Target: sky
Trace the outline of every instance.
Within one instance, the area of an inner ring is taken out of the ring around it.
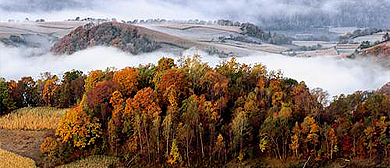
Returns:
[[[77,17],[86,18],[86,17],[101,18],[115,18],[119,20],[125,20],[157,18],[182,20],[195,19],[206,20],[229,19],[238,21],[259,23],[266,18],[270,18],[279,19],[301,14],[306,14],[313,17],[317,15],[336,16],[352,15],[345,18],[355,18],[354,15],[361,17],[368,17],[372,16],[383,19],[385,21],[390,19],[388,10],[390,7],[390,0],[127,0],[129,1],[121,0],[0,0],[0,21],[7,21],[8,19],[23,20],[27,17],[32,20],[43,18],[47,20],[58,20],[73,19]],[[385,26],[390,27],[388,20]],[[351,8],[347,12],[346,8]]]

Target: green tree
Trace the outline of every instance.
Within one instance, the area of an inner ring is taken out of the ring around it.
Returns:
[[[290,127],[289,129],[288,119],[284,117],[278,117],[274,118],[270,116],[265,119],[265,120],[261,127],[260,133],[259,135],[261,140],[267,140],[269,143],[266,144],[270,146],[264,146],[263,148],[269,149],[273,149],[273,151],[274,155],[280,159],[285,159],[287,156],[289,142],[287,141],[290,139],[285,137],[289,137],[290,133]],[[265,142],[260,141],[260,145],[261,144]]]
[[[1,98],[0,105],[0,115],[6,114],[7,113],[16,108],[15,103],[12,99],[9,92],[9,88],[8,84],[5,80],[4,78],[0,78],[0,100]]]

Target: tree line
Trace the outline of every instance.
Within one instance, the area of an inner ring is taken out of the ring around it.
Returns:
[[[13,110],[24,107],[50,106],[62,108],[68,108],[76,104],[78,100],[80,100],[85,91],[84,92],[84,87],[86,75],[84,75],[82,71],[77,70],[73,70],[63,73],[62,80],[56,75],[52,75],[51,73],[47,72],[41,74],[38,80],[34,80],[31,76],[23,77],[17,81],[13,80],[7,81],[3,78],[0,78],[0,96],[2,101],[0,103],[0,115],[2,115],[10,112]]]
[[[1,102],[6,111],[25,106],[38,106],[45,105],[63,107],[72,107],[63,118],[54,132],[46,137],[40,147],[44,166],[51,166],[69,162],[82,156],[94,154],[106,154],[120,157],[126,166],[138,165],[171,166],[220,166],[232,161],[239,163],[248,160],[262,160],[270,157],[284,160],[288,158],[311,159],[310,166],[322,166],[339,158],[364,158],[380,162],[389,158],[390,145],[389,130],[390,97],[380,93],[359,91],[349,95],[341,95],[328,102],[328,94],[320,88],[309,90],[305,83],[284,77],[279,71],[268,71],[265,65],[257,64],[251,66],[239,63],[233,58],[220,64],[213,68],[200,60],[200,56],[196,56],[179,60],[177,65],[172,58],[161,58],[157,65],[150,64],[124,68],[119,70],[112,69],[91,71],[87,76],[80,71],[72,71],[65,73],[60,83],[57,77],[49,75],[35,82],[23,78],[19,81],[1,82],[2,96],[9,97]],[[15,87],[19,89],[22,96],[16,99],[14,95]]]

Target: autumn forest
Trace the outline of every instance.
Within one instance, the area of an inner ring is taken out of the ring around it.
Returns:
[[[60,121],[55,130],[46,135],[40,146],[42,167],[50,167],[74,161],[82,157],[99,154],[110,155],[120,158],[122,166],[173,167],[220,167],[228,165],[233,166],[245,163],[252,167],[272,167],[272,163],[267,161],[274,159],[282,163],[289,163],[288,167],[323,167],[341,160],[354,168],[353,160],[368,160],[386,165],[390,157],[390,97],[386,94],[374,91],[358,91],[349,95],[341,95],[330,98],[327,92],[319,88],[309,89],[304,83],[283,76],[282,71],[268,71],[265,64],[248,65],[239,63],[233,58],[214,67],[202,62],[199,54],[192,57],[182,58],[175,62],[170,58],[161,58],[157,64],[142,65],[120,69],[110,68],[91,71],[87,74],[78,70],[67,71],[60,77],[44,72],[38,80],[28,77],[24,77],[17,81],[0,79],[0,115],[4,115],[23,107],[49,106],[69,109]]]

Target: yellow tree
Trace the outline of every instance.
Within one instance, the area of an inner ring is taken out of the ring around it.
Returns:
[[[167,58],[163,57],[158,61],[158,65],[156,66],[156,70],[154,74],[153,81],[154,84],[156,85],[160,84],[162,79],[161,78],[162,76],[165,72],[166,71],[172,68],[175,68],[176,66],[173,59],[171,58]]]
[[[233,136],[234,134],[233,141],[233,147],[235,150],[235,151],[240,153],[241,155],[243,151],[244,153],[243,147],[244,149],[244,140],[248,133],[249,122],[248,115],[249,115],[245,110],[244,108],[240,107],[236,109],[234,118],[233,119],[231,123],[231,128]]]
[[[297,157],[300,155],[298,154],[299,146],[300,132],[300,128],[298,122],[296,122],[294,127],[293,129],[293,133],[295,133],[291,136],[291,140],[290,149],[293,150],[295,156]]]
[[[320,130],[320,128],[317,124],[313,117],[307,116],[301,124],[301,128],[303,135],[306,135],[305,139],[307,152],[309,154],[313,152],[314,152],[315,149],[319,142],[319,136],[318,134]]]
[[[376,145],[375,138],[375,130],[373,126],[369,126],[364,130],[365,136],[365,142],[363,143],[367,150],[368,150],[370,158],[372,158],[372,155],[374,147],[376,147],[377,143]]]
[[[53,77],[46,80],[45,81],[45,82],[42,94],[41,95],[43,100],[44,100],[47,105],[52,106],[53,106],[56,100],[56,97],[55,97],[59,88],[59,85],[57,84],[58,80],[59,80],[57,76],[53,76]]]
[[[120,131],[120,128],[122,128],[122,115],[124,111],[124,100],[122,97],[122,96],[121,92],[117,91],[115,91],[112,95],[110,102],[114,108],[113,108],[112,112],[112,116],[108,124],[109,137],[109,141],[111,149],[111,151],[116,153],[119,143],[120,140],[118,135]]]
[[[193,92],[190,94],[195,94],[200,95],[202,86],[199,79],[203,76],[205,75],[205,73],[211,70],[210,66],[206,63],[201,62],[200,55],[196,55],[196,54],[191,58],[192,57],[187,57],[187,58],[182,65],[188,79],[188,84],[190,89],[191,88],[190,92]]]
[[[55,134],[61,138],[62,143],[70,143],[74,146],[82,149],[90,145],[94,144],[97,139],[101,137],[102,133],[101,126],[97,118],[92,118],[83,110],[81,106],[79,106],[69,110],[61,120],[59,123]]]
[[[91,71],[85,80],[85,91],[87,92],[91,90],[95,87],[97,83],[102,81],[104,77],[104,72],[100,70],[93,70],[95,71]]]
[[[165,138],[166,144],[166,151],[167,157],[169,154],[169,142],[171,138],[173,135],[174,129],[173,131],[174,126],[174,122],[175,118],[177,118],[179,108],[178,107],[178,99],[176,89],[174,86],[171,86],[167,88],[165,92],[164,97],[167,97],[169,103],[166,114],[162,123],[162,129],[163,127],[162,133]]]
[[[190,153],[189,149],[191,145],[192,140],[196,138],[196,146],[199,146],[198,135],[202,137],[203,128],[200,124],[201,115],[200,114],[199,107],[197,101],[198,101],[198,97],[196,95],[192,95],[187,99],[183,101],[182,106],[179,110],[182,112],[181,119],[182,123],[183,121],[183,128],[182,132],[184,133],[184,138],[186,147],[186,151],[187,161],[189,164],[190,160],[189,153]],[[203,143],[200,144],[200,145],[203,152],[203,147]],[[204,152],[201,153],[204,157]]]
[[[222,135],[223,134],[219,134],[217,138],[216,144],[215,147],[216,151],[215,151],[217,154],[217,159],[220,160],[222,159],[222,155],[221,157],[222,154],[226,154],[225,148],[225,144],[224,139]]]
[[[331,127],[328,133],[328,138],[330,142],[330,158],[333,159],[333,153],[337,152],[338,150],[337,141],[337,137],[335,133],[335,130],[332,128]]]
[[[182,162],[182,158],[179,150],[177,144],[176,139],[174,139],[172,143],[171,151],[168,158],[169,158],[167,162],[172,165],[180,164]]]

